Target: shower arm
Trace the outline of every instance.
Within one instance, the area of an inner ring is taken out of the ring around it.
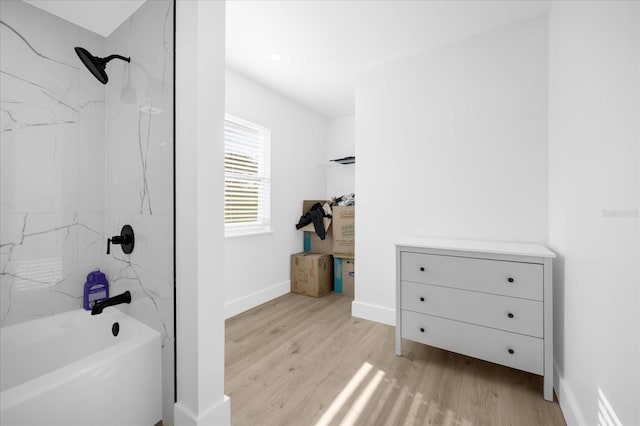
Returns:
[[[104,58],[102,58],[103,63],[105,64],[112,60],[113,59],[120,59],[129,63],[130,61],[130,57],[125,57],[120,55],[114,54],[112,55],[110,55]]]

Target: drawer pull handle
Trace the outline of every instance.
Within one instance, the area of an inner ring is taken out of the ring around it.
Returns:
[[[509,313],[506,315],[510,318],[514,318],[514,314],[513,313]]]
[[[507,281],[510,283],[514,283],[514,281],[515,281],[513,277],[508,277]]]
[[[421,272],[424,272],[425,271],[425,267],[421,267],[419,268]]]
[[[425,298],[424,297],[420,297],[419,301],[420,299],[420,302],[424,302],[425,300]]]
[[[422,333],[426,332],[425,331],[425,330],[422,326],[420,329],[421,334]]]
[[[509,354],[514,354],[515,352],[513,349],[509,348],[508,351]]]

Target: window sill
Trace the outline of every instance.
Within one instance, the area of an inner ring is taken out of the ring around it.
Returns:
[[[230,238],[246,237],[255,236],[261,235],[272,234],[274,233],[272,229],[267,230],[248,231],[244,232],[236,232],[228,234],[225,233],[225,239]]]

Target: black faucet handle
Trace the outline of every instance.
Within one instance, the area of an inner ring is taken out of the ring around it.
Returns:
[[[110,254],[110,248],[111,244],[116,244],[121,245],[122,249],[125,254],[130,254],[133,250],[135,243],[135,238],[133,230],[130,225],[124,225],[121,230],[121,234],[108,238],[107,254]]]

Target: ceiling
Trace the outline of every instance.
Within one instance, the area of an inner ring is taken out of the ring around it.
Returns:
[[[68,21],[87,29],[104,37],[108,36],[117,28],[134,12],[143,4],[145,0],[23,0],[30,4]]]
[[[364,0],[346,1],[232,1],[227,1],[226,54],[228,66],[328,118],[334,118],[354,113],[354,76],[358,71],[482,32],[547,14],[549,1],[432,1],[404,1]],[[274,54],[280,55],[280,61],[274,62],[269,57]]]
[[[362,70],[499,27],[545,15],[549,6],[549,0],[299,0],[259,0],[255,1],[229,0],[226,6],[226,59],[229,67],[329,119],[354,114],[354,76]],[[106,37],[140,6],[145,0],[25,0],[29,3]],[[280,55],[280,61],[271,60],[272,55]]]

